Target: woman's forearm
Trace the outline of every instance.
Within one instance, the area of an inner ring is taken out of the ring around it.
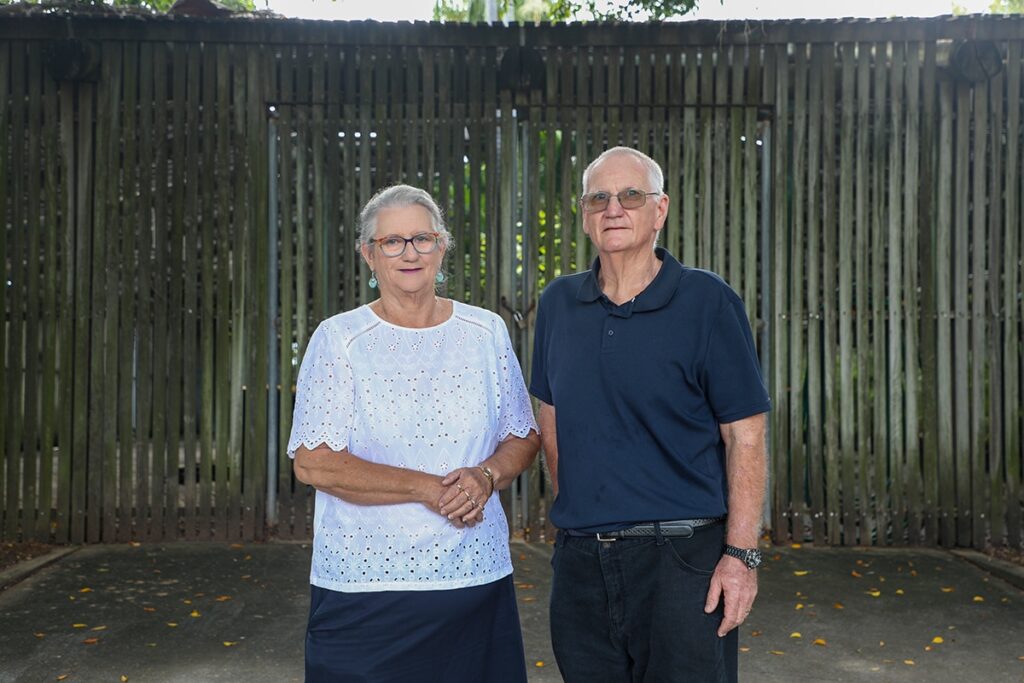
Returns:
[[[324,446],[311,450],[301,446],[296,450],[294,464],[295,475],[300,481],[317,489],[351,503],[362,505],[381,505],[413,502],[435,507],[442,492],[439,476],[399,467],[369,462],[346,451],[337,452]]]
[[[490,469],[493,474],[495,490],[501,490],[510,486],[517,476],[532,464],[540,447],[540,436],[532,429],[526,437],[511,436],[500,442],[494,453],[479,465]]]

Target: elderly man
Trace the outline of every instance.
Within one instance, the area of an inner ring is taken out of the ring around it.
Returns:
[[[604,152],[584,171],[581,204],[584,231],[599,252],[591,270],[555,279],[543,292],[538,310],[531,392],[541,401],[539,416],[543,445],[557,494],[549,517],[558,528],[550,609],[553,646],[560,672],[568,683],[647,681],[731,681],[737,679],[737,627],[748,616],[757,591],[758,542],[766,477],[765,414],[770,408],[743,303],[724,281],[713,273],[685,266],[655,244],[666,219],[669,197],[663,193],[663,174],[656,161],[633,149],[619,147]]]

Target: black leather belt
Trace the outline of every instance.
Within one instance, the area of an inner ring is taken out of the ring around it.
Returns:
[[[601,541],[614,541],[622,538],[653,537],[659,534],[666,537],[692,537],[695,529],[715,525],[723,522],[726,517],[718,517],[668,521],[640,524],[620,530],[601,532],[584,532],[571,529],[563,530],[568,536],[592,538]]]

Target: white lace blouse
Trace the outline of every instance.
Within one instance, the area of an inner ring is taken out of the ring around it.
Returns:
[[[518,362],[502,318],[482,309],[454,301],[452,317],[437,326],[420,329],[398,327],[381,319],[367,305],[323,321],[311,337],[300,370],[288,453],[293,458],[297,448],[326,445],[370,461],[443,475],[459,467],[474,466],[491,456],[500,441],[510,435],[522,437],[537,427]],[[458,530],[444,517],[420,504],[356,505],[319,491],[316,495],[311,584],[344,592],[451,589],[490,583],[511,573],[507,523],[497,494],[487,500],[484,523]]]

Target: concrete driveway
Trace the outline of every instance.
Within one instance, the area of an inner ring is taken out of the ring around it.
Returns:
[[[263,544],[178,543],[87,546],[37,561],[43,567],[19,566],[0,575],[0,585],[13,583],[0,593],[0,682],[85,681],[177,682],[244,681],[251,683],[301,681],[303,633],[308,603],[309,544],[276,542]],[[1024,682],[1024,591],[1024,569],[1010,565],[985,565],[1009,582],[974,564],[987,559],[968,554],[971,561],[945,551],[916,549],[820,549],[805,547],[768,548],[758,604],[741,632],[741,680],[787,683],[797,681],[950,682]],[[531,682],[561,681],[550,650],[547,621],[550,547],[513,542],[512,551]]]

